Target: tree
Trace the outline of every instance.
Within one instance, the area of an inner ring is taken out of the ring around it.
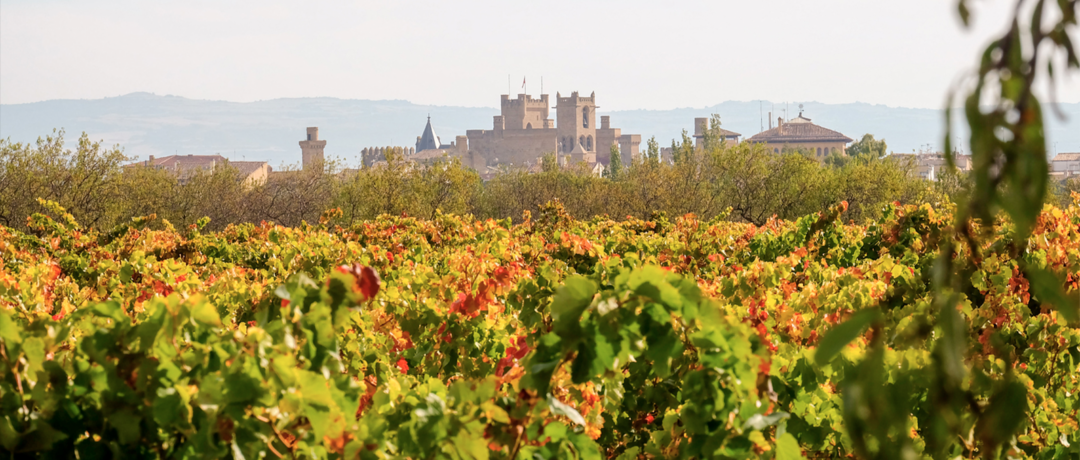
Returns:
[[[609,150],[610,157],[609,158],[609,164],[605,174],[608,178],[614,181],[618,181],[622,173],[622,164],[621,153],[617,144],[612,144]]]
[[[868,133],[864,135],[861,139],[852,143],[847,149],[848,156],[866,161],[883,158],[888,154],[887,145],[885,139],[876,140],[873,135]]]
[[[558,158],[554,152],[550,152],[542,155],[541,160],[541,169],[545,172],[554,171],[558,169]]]
[[[0,141],[0,225],[21,226],[31,214],[43,211],[37,202],[39,198],[57,202],[84,225],[100,228],[110,227],[119,212],[115,205],[122,197],[120,191],[122,164],[129,160],[119,148],[107,149],[98,142],[91,142],[85,133],[81,134],[76,150],[64,149],[64,130],[59,130],[44,138],[39,138],[35,145]]]
[[[645,158],[646,160],[654,162],[660,162],[660,150],[659,145],[654,136],[647,141],[647,144]]]
[[[712,151],[722,147],[725,140],[721,126],[721,120],[719,114],[712,114],[710,118],[710,124],[703,134],[703,149],[707,151]]]
[[[672,161],[676,164],[683,164],[692,160],[695,152],[695,148],[693,140],[684,128],[681,134],[681,144],[676,142],[676,140],[672,139]]]

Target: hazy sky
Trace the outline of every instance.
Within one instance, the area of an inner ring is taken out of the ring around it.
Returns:
[[[430,105],[497,106],[498,95],[507,92],[507,75],[516,94],[527,75],[530,94],[539,93],[542,76],[546,93],[597,92],[601,110],[701,107],[727,100],[817,101],[829,103],[864,102],[906,107],[941,108],[946,90],[974,64],[977,51],[1004,23],[1009,0],[977,0],[976,28],[962,31],[955,13],[955,0],[816,0],[690,1],[658,0],[512,2],[508,1],[213,1],[187,0],[175,2],[119,1],[0,0],[0,103],[12,104],[62,98],[93,99],[143,91],[202,99],[238,101],[321,96],[363,99],[402,99]],[[1080,102],[1080,78],[1073,77],[1059,89],[1059,101]]]

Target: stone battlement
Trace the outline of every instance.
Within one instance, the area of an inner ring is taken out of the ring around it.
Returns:
[[[579,96],[579,93],[576,91],[571,93],[570,97],[562,97],[557,92],[557,103],[564,103],[575,104],[580,102],[583,103],[588,103],[595,104],[595,92],[587,97]]]
[[[545,94],[542,94],[539,99],[532,98],[525,94],[518,94],[516,99],[510,99],[508,95],[501,95],[501,106],[504,108],[511,108],[523,106],[543,107],[547,107],[549,103],[549,96]]]

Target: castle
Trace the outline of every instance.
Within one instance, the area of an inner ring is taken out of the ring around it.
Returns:
[[[569,97],[556,96],[556,123],[549,118],[550,99],[548,94],[542,94],[538,100],[526,94],[518,94],[516,99],[510,99],[509,95],[501,95],[501,114],[493,118],[493,127],[489,130],[467,130],[466,135],[468,143],[469,161],[475,169],[501,165],[523,166],[535,163],[544,153],[555,153],[562,159],[568,159],[570,163],[584,162],[591,165],[608,164],[611,145],[617,146],[625,163],[638,156],[641,135],[621,134],[621,130],[611,128],[609,116],[601,116],[597,124],[595,92],[586,98],[573,91]]]

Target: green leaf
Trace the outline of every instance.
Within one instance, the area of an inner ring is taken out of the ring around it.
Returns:
[[[1071,295],[1066,294],[1063,288],[1065,280],[1048,270],[1026,264],[1023,271],[1030,282],[1031,289],[1037,300],[1045,304],[1049,304],[1062,314],[1069,323],[1074,324],[1080,321],[1080,293],[1075,292]]]
[[[1012,381],[1007,383],[991,397],[986,410],[979,419],[976,428],[979,436],[988,447],[984,447],[991,451],[1003,442],[1013,437],[1020,425],[1027,420],[1025,415],[1028,409],[1027,390],[1023,383]]]
[[[141,434],[140,422],[141,417],[130,408],[125,408],[108,416],[109,417],[109,423],[116,429],[122,444],[133,444],[139,441]]]
[[[222,323],[215,306],[208,302],[202,301],[192,307],[191,312],[192,318],[197,322],[205,325],[217,327],[222,327]]]
[[[754,414],[744,423],[743,429],[751,429],[760,431],[781,421],[790,418],[790,413],[779,411],[768,415]]]
[[[307,404],[316,406],[322,409],[328,408],[334,405],[333,399],[328,386],[328,381],[323,376],[310,371],[299,371],[299,384],[304,400]]]
[[[9,344],[22,344],[22,328],[13,321],[11,314],[6,308],[0,308],[0,337]]]
[[[573,276],[567,278],[563,286],[559,288],[554,297],[551,309],[552,318],[556,323],[557,328],[565,330],[572,325],[576,326],[582,314],[590,304],[597,290],[596,282],[582,276]]]
[[[791,433],[785,433],[777,439],[775,460],[794,460],[805,459],[800,448],[797,440]]]
[[[43,369],[43,365],[45,358],[45,343],[40,337],[30,337],[25,340],[23,344],[23,352],[27,359],[28,369],[29,375],[34,375]]]
[[[580,425],[584,425],[585,421],[581,414],[577,410],[570,406],[563,403],[549,394],[547,399],[551,413],[557,415],[562,415],[567,417],[576,424]]]
[[[571,366],[571,374],[573,383],[580,384],[589,381],[592,377],[592,370],[594,361],[596,358],[595,348],[591,342],[584,341],[579,344],[577,355]]]
[[[815,362],[819,365],[826,365],[846,346],[863,332],[872,323],[880,318],[880,310],[876,308],[871,308],[858,311],[847,320],[831,329],[821,340],[815,355]]]

